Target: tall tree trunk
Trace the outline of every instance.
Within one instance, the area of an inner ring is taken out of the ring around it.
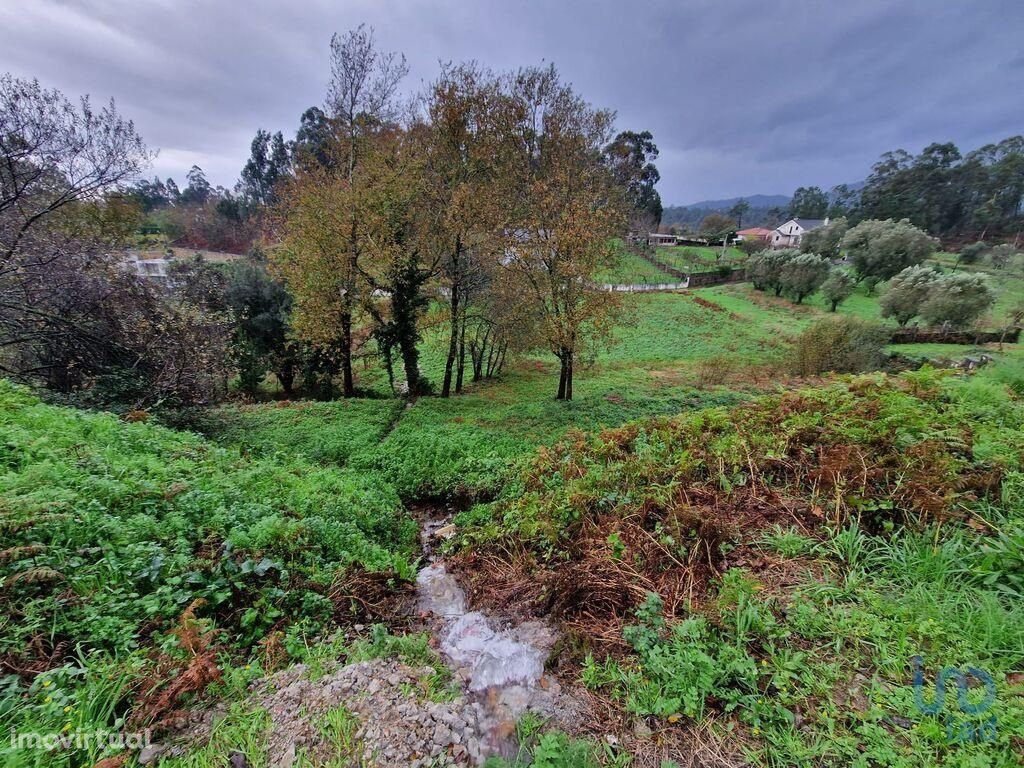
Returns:
[[[277,377],[286,395],[292,395],[294,390],[294,381],[295,369],[294,360],[289,356],[281,362],[279,368],[276,372]]]
[[[565,400],[570,402],[573,398],[573,353],[571,350],[567,352],[567,366],[565,393]]]
[[[442,386],[440,396],[445,399],[450,395],[453,371],[458,351],[458,345],[460,312],[461,270],[460,260],[461,254],[461,242],[457,236],[454,249],[451,278],[450,313],[450,332],[449,343]]]
[[[560,362],[560,374],[558,390],[556,397],[557,400],[564,400],[566,395],[567,371],[567,359],[564,355],[564,350],[557,355]]]
[[[465,311],[463,311],[463,315],[460,322],[459,341],[459,349],[455,390],[457,394],[463,392],[463,386],[466,357],[466,346],[465,339],[467,320]]]
[[[415,397],[421,394],[422,383],[418,367],[418,351],[415,338],[402,333],[399,342],[403,363],[405,370],[409,397]]]
[[[354,380],[352,368],[352,313],[346,310],[341,315],[342,334],[341,345],[341,363],[343,379],[343,387],[342,391],[343,397],[348,398],[354,397],[355,393]]]

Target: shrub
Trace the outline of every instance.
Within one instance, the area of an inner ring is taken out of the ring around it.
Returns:
[[[982,241],[969,244],[962,247],[958,254],[958,260],[963,263],[968,264],[975,264],[989,249],[989,245]]]
[[[790,354],[791,367],[794,374],[803,376],[818,375],[829,372],[842,373],[855,373],[880,369],[885,362],[884,347],[889,337],[883,327],[856,318],[840,317],[822,320],[807,328],[798,338]]]

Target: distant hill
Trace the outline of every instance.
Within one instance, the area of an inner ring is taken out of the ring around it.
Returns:
[[[709,213],[727,213],[729,209],[741,199],[747,200],[749,208],[742,220],[744,227],[770,224],[775,227],[779,222],[779,217],[770,215],[771,209],[781,209],[785,211],[789,204],[791,197],[783,195],[754,195],[724,199],[700,201],[686,206],[665,206],[662,218],[662,224],[668,226],[686,226],[694,229]]]
[[[766,195],[756,194],[748,196],[716,200],[705,200],[682,206],[671,206],[669,207],[695,208],[707,210],[726,210],[742,199],[746,200],[751,208],[765,208],[780,207],[785,208],[789,203],[791,199],[788,195]]]

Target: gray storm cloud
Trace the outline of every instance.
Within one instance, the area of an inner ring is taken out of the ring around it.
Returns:
[[[248,154],[248,143],[258,127],[293,133],[303,109],[322,102],[327,87],[329,34],[365,23],[374,26],[381,47],[406,53],[410,64],[409,92],[432,80],[439,61],[476,60],[498,71],[551,60],[591,103],[617,110],[619,127],[652,131],[662,151],[660,191],[667,204],[753,193],[788,193],[801,184],[830,185],[862,179],[880,152],[900,147],[915,151],[932,141],[953,140],[964,149],[1024,131],[1024,69],[1020,41],[1024,26],[1024,4],[1016,0],[842,0],[635,2],[378,2],[165,1],[98,0],[3,0],[0,7],[4,44],[0,50],[0,69],[100,101],[113,97],[159,154],[153,172],[181,180],[192,163],[202,166],[214,183],[232,186]]]

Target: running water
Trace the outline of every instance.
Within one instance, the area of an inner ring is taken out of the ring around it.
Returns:
[[[556,638],[555,633],[541,621],[530,621],[507,628],[498,628],[481,612],[467,610],[466,596],[455,577],[447,571],[444,561],[433,555],[434,541],[451,531],[444,520],[430,520],[422,526],[421,539],[430,564],[421,570],[417,577],[418,609],[439,617],[442,625],[438,632],[439,650],[447,659],[466,689],[484,704],[494,749],[505,752],[516,721],[527,709],[543,710],[550,706],[553,690],[543,680],[545,663]]]

